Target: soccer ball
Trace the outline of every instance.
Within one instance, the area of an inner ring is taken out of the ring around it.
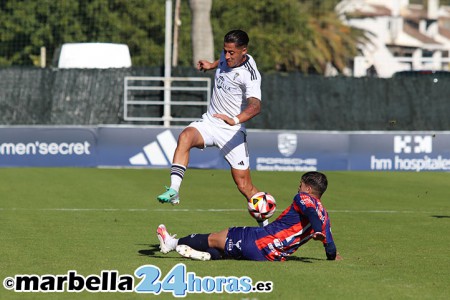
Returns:
[[[262,221],[267,219],[271,217],[274,213],[276,209],[276,202],[273,196],[268,193],[264,192],[259,192],[252,196],[248,202],[248,210],[251,216],[257,220]]]

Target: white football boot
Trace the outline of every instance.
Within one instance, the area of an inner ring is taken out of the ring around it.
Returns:
[[[176,245],[176,250],[181,256],[195,260],[199,260],[204,261],[211,260],[211,256],[210,253],[196,250],[186,245],[178,245],[177,247]]]
[[[177,239],[175,239],[176,235],[177,234],[171,235],[169,234],[166,229],[165,225],[162,224],[158,226],[157,231],[157,235],[158,239],[160,242],[160,252],[164,253],[168,253],[169,252],[174,251],[177,245]]]

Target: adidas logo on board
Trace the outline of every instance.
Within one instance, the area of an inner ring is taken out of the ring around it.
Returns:
[[[176,140],[170,130],[167,130],[157,135],[157,140],[150,143],[143,147],[143,151],[129,158],[130,165],[142,166],[151,165],[163,166],[167,166],[171,164],[176,147],[177,143]]]

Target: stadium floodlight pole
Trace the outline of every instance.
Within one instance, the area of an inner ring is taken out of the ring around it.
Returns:
[[[171,118],[171,60],[172,38],[172,0],[166,0],[166,4],[165,9],[166,12],[165,17],[165,57],[164,88],[164,113],[163,117],[164,123],[164,127],[169,127]]]

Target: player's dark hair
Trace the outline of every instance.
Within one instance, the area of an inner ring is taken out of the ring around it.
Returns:
[[[306,173],[302,175],[301,181],[306,184],[309,185],[320,197],[326,190],[328,185],[328,181],[326,175],[322,173],[313,171]]]
[[[241,30],[232,30],[225,35],[224,39],[224,43],[233,43],[237,46],[235,47],[243,47],[241,46],[247,47],[247,46],[249,42],[249,38],[246,32]]]

